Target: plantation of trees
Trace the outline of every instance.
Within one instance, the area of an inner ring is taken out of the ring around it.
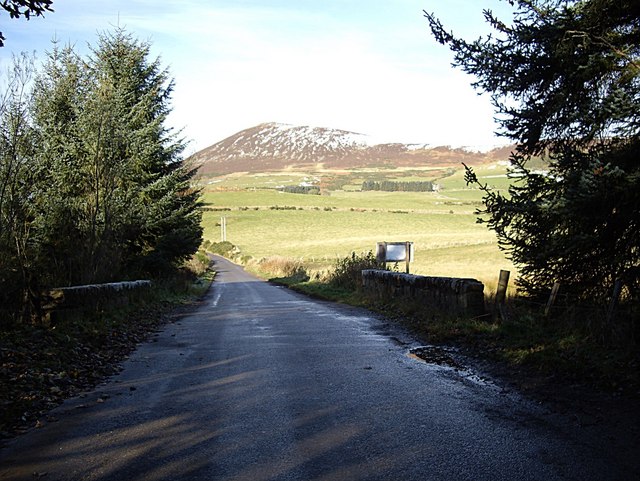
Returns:
[[[165,123],[169,112],[173,81],[158,60],[150,58],[149,45],[134,38],[121,28],[100,35],[87,58],[80,57],[72,47],[61,47],[55,43],[41,67],[26,54],[16,58],[6,76],[0,102],[0,312],[3,322],[36,320],[42,291],[47,288],[168,275],[196,252],[201,240],[199,193],[190,186],[194,170],[184,163],[181,156],[185,143]]]
[[[286,186],[279,189],[283,192],[288,193],[300,194],[315,195],[320,195],[320,188],[316,186],[296,185],[298,186]]]

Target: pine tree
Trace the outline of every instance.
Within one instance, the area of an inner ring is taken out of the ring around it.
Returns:
[[[32,84],[31,77],[35,71],[33,61],[24,57],[16,61],[8,79],[8,87],[0,101],[0,308],[16,312],[24,306],[23,319],[37,314],[38,298],[43,287],[100,282],[168,273],[197,251],[202,235],[199,191],[191,186],[195,170],[188,167],[181,156],[185,144],[166,125],[173,85],[167,71],[162,69],[159,60],[149,61],[150,45],[138,41],[121,29],[101,35],[92,56],[82,60],[71,47],[60,48],[55,42],[46,62]]]
[[[161,272],[183,261],[195,252],[200,244],[202,231],[200,226],[199,193],[190,186],[195,170],[186,166],[181,157],[185,144],[165,125],[170,110],[169,102],[173,86],[167,71],[161,67],[159,59],[149,60],[151,46],[137,40],[120,28],[114,32],[101,35],[91,63],[99,87],[112,89],[114,106],[118,112],[119,125],[117,129],[121,138],[111,155],[115,159],[126,159],[125,171],[120,188],[122,204],[131,207],[123,226],[124,261],[129,267],[152,273]]]
[[[86,247],[87,233],[82,228],[86,223],[89,186],[85,166],[87,154],[84,149],[83,134],[80,129],[80,120],[90,85],[85,65],[70,46],[62,48],[55,42],[35,82],[32,109],[36,136],[36,153],[33,160],[33,168],[38,177],[34,185],[33,203],[37,213],[33,223],[38,241],[42,282],[48,285],[68,285],[81,282],[83,266],[87,258]]]
[[[184,145],[166,126],[172,83],[167,71],[162,69],[159,60],[149,61],[150,48],[121,29],[100,35],[92,56],[83,61],[69,48],[60,49],[55,45],[36,83],[34,106],[34,117],[38,134],[38,168],[41,173],[38,194],[34,199],[39,208],[38,236],[48,268],[43,270],[47,283],[70,284],[92,283],[162,273],[179,264],[197,250],[201,239],[199,192],[190,186],[194,171],[185,166],[181,156]]]
[[[589,0],[577,1],[520,0],[509,2],[516,7],[512,26],[504,23],[485,10],[485,18],[495,30],[495,35],[467,42],[446,31],[434,15],[426,14],[436,40],[449,46],[454,53],[454,65],[475,76],[474,87],[490,93],[501,127],[500,134],[518,143],[511,160],[514,183],[506,197],[481,185],[485,194],[481,220],[497,233],[499,243],[519,268],[521,289],[530,294],[544,293],[556,280],[585,299],[604,299],[609,295],[613,280],[623,277],[630,286],[637,282],[637,267],[640,262],[640,52],[640,3],[629,0]],[[544,173],[529,167],[534,158],[542,158],[548,167]],[[473,170],[467,169],[467,181],[478,184]],[[629,289],[629,296],[638,296],[638,289]]]

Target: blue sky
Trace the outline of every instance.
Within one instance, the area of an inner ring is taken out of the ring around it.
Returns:
[[[510,20],[510,8],[504,0],[473,0],[169,0],[53,0],[54,13],[29,20],[9,20],[8,15],[0,15],[0,27],[7,39],[0,53],[0,69],[8,66],[12,53],[34,50],[41,61],[55,36],[60,42],[73,44],[80,53],[88,52],[87,45],[96,43],[96,34],[118,25],[151,44],[152,56],[159,56],[176,81],[170,125],[182,130],[191,143],[187,153],[197,151],[245,128],[271,121],[293,124],[339,128],[365,134],[382,141],[427,143],[432,145],[475,146],[482,147],[505,143],[494,136],[493,110],[486,95],[478,96],[469,83],[474,79],[451,67],[452,53],[432,39],[422,10],[435,11],[447,28],[470,40],[487,32],[481,9],[492,8],[504,21]]]

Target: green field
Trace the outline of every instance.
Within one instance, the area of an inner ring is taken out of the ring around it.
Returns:
[[[490,286],[495,285],[500,269],[515,270],[497,246],[495,235],[484,226],[476,223],[475,209],[481,206],[481,191],[465,186],[461,167],[454,172],[450,169],[417,169],[296,172],[282,172],[263,174],[236,174],[203,180],[203,200],[207,209],[203,217],[206,240],[220,241],[220,216],[226,217],[227,240],[238,246],[244,254],[257,259],[277,255],[301,260],[312,268],[323,269],[353,252],[359,253],[374,250],[377,241],[414,241],[416,258],[410,269],[413,274],[477,278]],[[365,179],[380,180],[412,181],[429,180],[441,185],[439,192],[360,192],[360,186]],[[500,164],[476,169],[480,181],[500,189],[507,189],[508,183],[505,167]],[[312,182],[322,187],[323,195],[290,194],[277,191],[278,186],[297,185],[302,182]]]

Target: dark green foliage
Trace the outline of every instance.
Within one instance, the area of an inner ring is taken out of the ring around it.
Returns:
[[[427,14],[435,39],[449,46],[455,55],[454,65],[477,77],[474,86],[491,94],[503,135],[517,142],[517,147],[511,157],[513,185],[506,196],[479,184],[471,169],[467,169],[467,181],[480,186],[485,192],[481,221],[497,232],[499,243],[520,269],[520,288],[530,294],[545,294],[555,281],[583,299],[606,301],[616,278],[623,278],[630,285],[637,281],[637,267],[640,263],[640,68],[640,3],[629,0],[591,0],[577,1],[522,0],[511,2],[516,9],[512,26],[508,26],[485,10],[485,16],[497,35],[468,42],[449,34],[433,15]],[[535,157],[544,159],[549,168],[542,172],[530,166]],[[637,300],[638,293],[630,288],[627,296]]]
[[[434,191],[434,186],[432,182],[428,181],[417,181],[409,182],[387,181],[389,180],[379,181],[367,180],[363,182],[361,189],[363,191],[375,191],[398,192],[430,192]]]
[[[167,71],[162,69],[158,59],[149,62],[149,45],[136,40],[120,29],[114,33],[102,35],[93,58],[94,69],[101,74],[102,86],[118,116],[116,144],[105,146],[110,157],[108,161],[119,167],[119,159],[126,159],[123,183],[118,186],[119,199],[129,214],[123,223],[123,262],[144,272],[158,274],[185,260],[196,251],[201,241],[200,213],[197,208],[199,192],[190,188],[190,180],[196,171],[184,164],[180,157],[185,145],[163,126],[170,111],[168,103],[173,87]]]
[[[7,260],[0,263],[0,290],[4,307],[10,305],[15,314],[22,305],[29,314],[20,317],[37,317],[38,296],[43,288],[165,275],[181,265],[196,252],[201,242],[199,191],[192,188],[191,181],[195,171],[181,159],[184,142],[165,127],[173,81],[157,61],[149,61],[149,46],[119,29],[112,33],[101,35],[92,56],[82,60],[69,46],[61,50],[55,43],[46,62],[36,77],[32,95],[28,94],[29,77],[35,70],[25,59],[16,62],[0,113],[3,118],[0,144],[0,257]]]
[[[358,255],[354,252],[349,256],[342,259],[338,259],[329,277],[329,284],[337,287],[357,290],[362,287],[362,270],[369,269],[382,269],[384,268],[376,258],[373,252],[369,251]]]

